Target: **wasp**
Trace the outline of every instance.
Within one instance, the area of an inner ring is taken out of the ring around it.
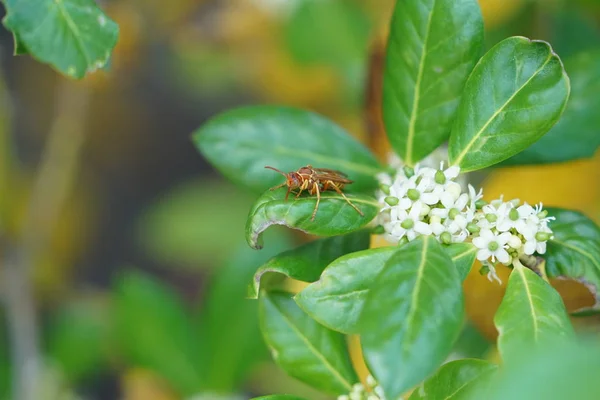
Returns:
[[[317,195],[317,201],[310,220],[314,221],[320,202],[321,192],[328,191],[335,191],[343,197],[347,203],[357,211],[362,216],[364,216],[363,212],[356,207],[344,194],[342,190],[344,186],[353,183],[345,173],[336,170],[321,168],[313,168],[310,164],[295,171],[290,172],[286,174],[278,169],[267,165],[265,168],[273,170],[281,174],[286,178],[285,182],[269,190],[275,190],[285,186],[288,188],[285,198],[286,202],[291,191],[298,190],[295,198],[298,198],[305,189],[311,195]]]

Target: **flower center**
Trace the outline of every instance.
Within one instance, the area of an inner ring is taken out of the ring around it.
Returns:
[[[546,232],[537,232],[535,236],[536,240],[539,241],[545,241],[549,239],[550,239],[551,236],[552,235]]]
[[[420,194],[418,190],[414,189],[409,189],[407,192],[407,194],[408,198],[414,201],[418,200],[420,198]]]
[[[389,195],[390,193],[390,186],[385,184],[381,184],[380,187],[380,188],[384,194]]]
[[[449,210],[448,217],[452,220],[454,220],[460,213],[459,209],[453,208]]]
[[[500,245],[496,242],[490,242],[488,245],[488,249],[493,252],[497,250],[498,250],[499,246]]]
[[[497,216],[494,214],[486,214],[485,218],[491,223],[496,222],[497,220]]]
[[[411,229],[414,225],[414,221],[411,219],[406,219],[401,223],[401,227],[408,230],[409,229]]]
[[[444,184],[446,181],[446,177],[444,173],[442,171],[438,170],[435,174],[435,176],[434,178],[436,183],[439,184]]]
[[[479,232],[480,230],[479,226],[478,226],[474,223],[470,223],[467,225],[467,229],[470,233],[474,234]]]
[[[510,210],[509,215],[510,220],[515,221],[517,221],[519,217],[519,214],[517,210],[513,208],[513,209]]]
[[[397,205],[399,203],[399,199],[397,197],[391,196],[387,196],[385,199],[385,201],[388,205],[393,206]]]

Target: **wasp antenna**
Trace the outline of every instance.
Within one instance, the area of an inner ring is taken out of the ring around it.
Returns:
[[[265,166],[266,169],[270,169],[275,171],[287,177],[287,174],[276,168],[269,166]]]

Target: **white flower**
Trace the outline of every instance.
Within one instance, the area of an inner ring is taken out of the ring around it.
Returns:
[[[411,208],[410,212],[400,211],[398,216],[398,220],[393,227],[391,233],[394,236],[399,240],[406,236],[410,242],[420,235],[431,235],[432,233],[431,227],[426,223],[421,220],[421,215],[422,203],[415,203]]]
[[[477,255],[477,260],[484,261],[491,258],[494,263],[496,259],[500,262],[506,265],[510,265],[511,258],[507,251],[506,252],[507,243],[511,236],[511,233],[506,232],[498,234],[489,229],[481,229],[479,236],[473,239],[473,244],[479,248]]]

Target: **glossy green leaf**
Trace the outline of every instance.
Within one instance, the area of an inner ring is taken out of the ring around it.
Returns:
[[[461,279],[462,280],[466,279],[476,258],[477,249],[472,243],[454,243],[443,247],[446,252],[451,258],[458,272]]]
[[[287,277],[305,282],[313,282],[317,280],[327,265],[339,257],[343,255],[368,248],[370,243],[370,232],[363,230],[349,234],[312,241],[297,248],[286,251],[272,258],[260,267],[254,275],[252,283],[249,289],[249,297],[257,299],[262,280],[274,273],[279,277]]]
[[[324,270],[319,280],[309,285],[296,295],[295,299],[299,306],[313,318],[330,329],[349,334],[355,334],[359,332],[358,323],[369,289],[388,260],[399,248],[394,246],[366,250],[348,254],[337,259]],[[443,247],[453,260],[461,278],[465,278],[472,265],[475,251],[472,245],[461,243]]]
[[[492,378],[489,385],[482,386],[483,391],[474,391],[468,400],[530,400],[534,399],[555,400],[573,399],[582,400],[596,400],[600,391],[600,381],[597,374],[600,369],[600,348],[596,339],[578,343],[563,343],[554,347],[542,349],[525,347],[520,349],[518,361],[513,363],[510,368],[501,368],[496,376]]]
[[[339,395],[349,392],[352,386],[358,379],[353,369],[347,350],[344,336],[328,329],[314,321],[297,306],[292,299],[290,294],[283,293],[262,291],[259,298],[259,312],[262,331],[265,341],[271,350],[274,359],[280,367],[286,371],[289,375],[325,392]]]
[[[596,95],[600,92],[600,51],[582,53],[565,60],[565,68],[570,78],[572,88],[570,97],[563,115],[557,124],[537,142],[522,152],[505,161],[507,165],[552,163],[584,158],[592,157],[600,144],[600,135],[597,130],[600,125],[600,96]]]
[[[285,181],[284,177],[264,166],[272,166],[285,172],[294,171],[308,164],[318,168],[331,168],[345,172],[354,183],[347,187],[349,191],[374,189],[377,184],[375,177],[381,168],[373,155],[362,145],[340,127],[324,117],[312,112],[292,108],[276,106],[248,106],[227,111],[212,118],[197,130],[193,135],[193,141],[204,157],[224,175],[233,182],[256,192],[261,192]]]
[[[334,330],[349,334],[358,333],[358,322],[369,289],[391,255],[398,251],[398,247],[381,247],[348,254],[337,259],[324,270],[319,280],[309,285],[295,296],[295,300],[302,309],[318,322]]]
[[[113,49],[116,44],[119,33],[118,25],[108,17],[99,9],[94,0],[5,0],[6,16],[3,21],[4,25],[14,34],[17,45],[15,50],[19,55],[26,49],[29,54],[40,61],[49,64],[65,75],[79,79],[84,77],[88,73],[103,67],[107,62]]]
[[[413,165],[434,150],[448,138],[465,82],[481,54],[483,38],[483,21],[477,0],[405,0],[397,2],[390,28],[384,76],[383,99],[383,118],[390,143],[401,158],[409,165]]]
[[[511,37],[499,43],[486,53],[476,66],[466,83],[449,144],[449,157],[452,164],[460,166],[464,172],[485,168],[500,162],[522,151],[539,139],[554,126],[562,114],[569,96],[570,84],[561,62],[548,43],[540,41],[534,41],[521,37]]]
[[[485,378],[497,370],[498,366],[487,361],[475,359],[463,359],[450,362],[444,365],[431,377],[414,390],[408,400],[420,400],[418,399],[437,400],[441,399],[448,400],[452,400],[467,399],[473,387],[478,381],[478,379]]]
[[[586,285],[592,292],[596,300],[594,307],[577,310],[580,314],[594,313],[600,311],[600,228],[590,219],[580,212],[555,208],[548,208],[549,215],[557,218],[549,224],[553,232],[553,238],[548,241],[546,253],[544,257],[546,261],[546,272],[550,278],[564,278],[576,280]]]
[[[292,247],[290,235],[284,230],[269,232],[267,246],[259,252],[249,248],[243,240],[229,250],[229,258],[212,276],[200,304],[198,319],[197,339],[198,355],[196,364],[200,367],[204,378],[203,388],[222,393],[232,393],[238,390],[250,371],[260,363],[269,358],[260,333],[257,303],[245,298],[247,286],[257,268],[273,256]],[[243,340],[240,340],[240,332],[243,332]]]
[[[305,400],[305,399],[294,395],[282,394],[278,394],[274,395],[270,395],[258,397],[256,397],[250,400]]]
[[[177,392],[183,395],[191,395],[198,392],[202,389],[201,377],[195,365],[194,355],[197,354],[195,344],[198,339],[194,335],[192,326],[182,302],[175,292],[150,276],[137,272],[129,272],[119,276],[116,283],[114,305],[117,335],[120,351],[128,365],[149,369],[166,379]]]
[[[68,382],[75,384],[92,376],[107,367],[109,362],[113,345],[112,329],[113,323],[111,310],[105,298],[80,298],[67,304],[52,315],[47,331],[47,354],[60,368],[61,372]]]
[[[292,195],[285,201],[286,188],[273,191],[266,191],[256,202],[250,211],[246,225],[246,240],[251,247],[258,249],[262,247],[261,233],[273,225],[282,225],[314,235],[321,236],[332,236],[346,234],[360,229],[374,219],[382,206],[372,197],[360,194],[347,194],[346,196],[364,215],[360,215],[354,208],[350,206],[342,196],[335,192],[326,192],[321,194],[321,200],[314,221],[310,220],[317,201],[316,196],[302,195],[298,198]]]
[[[461,280],[450,258],[444,251],[441,245],[433,238],[425,236],[408,243],[391,256],[369,290],[360,319],[360,329],[363,352],[370,370],[383,388],[387,398],[396,398],[431,374],[449,354],[460,332],[464,314],[464,303]]]
[[[531,270],[521,265],[516,265],[510,275],[506,292],[494,318],[495,325],[499,333],[498,342],[498,349],[505,363],[510,363],[522,348],[549,347],[557,342],[571,339],[574,333],[562,299],[556,290],[548,283]]]

